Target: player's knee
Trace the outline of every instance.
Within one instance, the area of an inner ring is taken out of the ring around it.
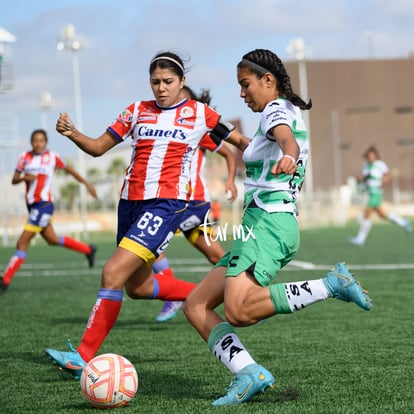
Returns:
[[[133,280],[127,280],[124,285],[125,291],[128,296],[133,299],[148,299],[153,298],[152,296],[154,292],[154,288],[152,284],[148,280],[142,283],[138,284]]]
[[[232,325],[237,327],[241,327],[248,326],[254,323],[256,321],[253,321],[249,314],[241,307],[232,305],[229,306],[228,307],[226,303],[225,308],[225,316],[228,322]]]
[[[199,309],[201,305],[195,300],[191,297],[191,293],[186,299],[183,306],[183,312],[187,318],[191,318],[191,316],[197,314],[198,310]]]
[[[207,258],[211,264],[215,265],[220,259],[221,259],[222,255],[218,254],[215,252],[211,253],[213,254],[207,254]]]
[[[144,297],[140,294],[139,289],[138,289],[128,285],[125,285],[125,291],[128,296],[132,299],[141,299]]]

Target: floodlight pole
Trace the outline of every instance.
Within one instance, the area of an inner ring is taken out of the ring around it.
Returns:
[[[52,107],[53,101],[52,103],[52,98],[51,94],[47,92],[43,92],[40,96],[39,104],[41,113],[41,128],[45,129],[46,131],[48,127],[47,116],[47,111],[50,111]]]
[[[83,47],[79,37],[76,34],[74,24],[69,24],[64,27],[62,39],[58,44],[58,50],[70,50],[72,53],[72,60],[73,80],[75,106],[76,128],[83,132],[82,105],[81,92],[80,75],[79,60],[77,52]],[[82,224],[82,232],[84,237],[87,238],[88,234],[87,223],[86,186],[80,185],[80,208]],[[77,168],[80,174],[84,177],[86,177],[85,159],[83,151],[79,148],[78,153],[78,163]]]
[[[16,37],[0,26],[0,93],[9,91],[13,89],[14,85],[12,77],[10,80],[4,77],[4,65],[7,64],[7,48],[8,44],[16,42]],[[17,146],[15,142],[9,141],[13,138],[9,132],[11,131],[6,131],[5,135],[8,142],[4,143],[1,136],[3,131],[3,122],[0,122],[0,152],[1,156],[0,171],[0,176],[1,180],[5,179],[6,173],[3,174],[3,169],[6,163],[5,160],[7,156],[6,151],[7,148],[13,148]],[[8,235],[9,211],[9,206],[8,193],[9,185],[6,183],[2,192],[2,196],[4,201],[3,208],[3,213],[2,217],[3,221],[3,236],[2,240],[3,246],[8,246],[9,239]],[[9,73],[13,74],[12,71]],[[10,81],[10,83],[6,82]]]
[[[288,52],[293,55],[298,64],[298,68],[299,86],[301,98],[306,102],[309,100],[308,85],[307,72],[306,53],[307,51],[305,47],[304,40],[301,38],[294,38],[288,46]],[[304,190],[307,195],[312,195],[314,186],[313,181],[313,172],[312,157],[311,142],[310,119],[308,110],[304,110],[302,113],[308,134],[309,152],[306,169],[305,187]]]

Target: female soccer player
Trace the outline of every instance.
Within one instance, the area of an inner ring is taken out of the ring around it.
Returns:
[[[243,137],[232,135],[227,140],[243,151],[243,159],[246,165],[245,194],[245,207],[242,222],[246,234],[254,236],[234,241],[231,251],[225,255],[188,296],[183,309],[188,319],[208,345],[211,351],[235,376],[227,390],[227,394],[212,403],[216,406],[241,403],[249,400],[255,395],[274,385],[274,377],[267,369],[256,363],[238,338],[233,326],[249,326],[276,314],[293,312],[304,308],[311,304],[333,297],[346,301],[352,301],[365,310],[371,309],[370,299],[342,263],[338,264],[322,279],[297,282],[270,284],[281,269],[293,258],[299,247],[299,237],[295,202],[304,177],[309,148],[307,134],[300,110],[311,109],[311,102],[306,103],[292,90],[290,79],[283,64],[277,55],[268,50],[258,49],[244,55],[237,67],[237,76],[241,91],[240,95],[252,111],[261,113],[259,128],[251,141]],[[223,302],[226,322],[213,310]]]
[[[67,236],[57,236],[52,224],[52,218],[54,207],[51,191],[52,180],[56,169],[62,169],[73,176],[76,180],[85,185],[91,195],[96,198],[96,189],[82,177],[60,157],[58,153],[47,149],[48,138],[45,130],[39,129],[33,131],[30,139],[32,150],[21,153],[12,180],[13,186],[22,182],[26,183],[26,202],[29,213],[27,221],[17,243],[15,253],[11,258],[0,280],[0,291],[7,291],[12,279],[20,267],[24,263],[31,240],[39,233],[49,245],[54,246],[58,245],[86,255],[90,268],[94,265],[96,246],[83,243]]]
[[[403,228],[409,234],[412,230],[409,221],[391,212],[387,214],[382,205],[383,193],[383,185],[391,180],[391,174],[387,165],[380,157],[378,151],[375,147],[369,147],[364,154],[366,161],[363,166],[361,175],[357,177],[357,181],[364,186],[369,195],[368,203],[365,209],[363,217],[360,224],[360,228],[357,236],[350,239],[351,243],[358,246],[363,246],[372,226],[370,218],[375,211],[381,219],[389,221]]]
[[[189,197],[190,169],[192,157],[197,147],[203,144],[202,137],[211,130],[218,138],[226,138],[232,127],[221,121],[218,113],[208,106],[197,101],[185,99],[182,92],[185,80],[185,69],[180,57],[168,51],[154,57],[149,66],[151,88],[155,99],[148,101],[140,101],[130,104],[107,129],[101,136],[95,139],[88,137],[76,129],[68,114],[62,114],[57,121],[57,131],[70,139],[81,149],[93,156],[100,156],[119,143],[131,136],[133,147],[131,161],[127,169],[118,209],[117,248],[103,268],[101,284],[96,303],[92,309],[79,347],[75,350],[68,340],[70,352],[62,352],[47,348],[46,353],[52,361],[78,378],[84,365],[93,358],[117,319],[122,303],[124,287],[130,298],[138,299],[184,300],[193,287],[191,283],[171,277],[161,277],[151,274],[151,265],[158,256],[165,251],[181,221]]]
[[[229,201],[234,201],[237,196],[237,189],[234,182],[236,171],[236,163],[234,154],[227,144],[210,136],[203,139],[203,145],[198,148],[195,153],[191,165],[191,191],[190,200],[181,222],[179,228],[182,233],[190,243],[202,253],[212,264],[216,264],[225,253],[221,245],[218,240],[211,236],[213,230],[213,226],[203,226],[211,208],[210,199],[204,176],[204,167],[207,149],[220,155],[225,159],[227,167],[228,175],[225,185],[225,191],[230,193]],[[177,313],[183,306],[183,301],[166,301],[156,319],[159,322],[165,322],[175,317]],[[161,254],[157,260],[153,263],[153,271],[167,277],[174,276],[173,271],[165,254]],[[198,100],[200,102],[210,105],[211,97],[209,91],[205,89],[198,97],[191,88],[186,85],[183,88],[183,93],[186,99]]]

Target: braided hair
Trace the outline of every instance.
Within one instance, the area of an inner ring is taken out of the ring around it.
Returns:
[[[306,103],[303,99],[294,92],[290,80],[290,78],[280,58],[274,53],[265,49],[256,49],[244,55],[241,62],[237,66],[237,68],[246,68],[257,75],[259,79],[267,72],[270,72],[276,79],[278,88],[282,96],[288,100],[294,105],[303,110],[309,110],[312,106],[312,101],[310,100]]]

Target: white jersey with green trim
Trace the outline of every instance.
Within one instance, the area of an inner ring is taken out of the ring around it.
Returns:
[[[384,161],[380,160],[376,160],[370,164],[368,162],[363,165],[362,174],[364,178],[364,181],[366,188],[370,193],[382,191],[382,178],[389,170],[387,165]]]
[[[296,200],[304,179],[306,164],[309,153],[309,147],[308,134],[299,108],[286,99],[279,98],[267,104],[261,115],[260,126],[243,154],[243,160],[246,166],[245,193],[245,206],[249,206],[252,201],[259,207],[269,212],[287,212],[296,213]],[[283,153],[271,132],[274,127],[283,124],[289,126],[300,148],[300,154],[297,163],[297,170],[293,175],[281,174],[276,177],[270,173],[274,164],[282,158]]]

